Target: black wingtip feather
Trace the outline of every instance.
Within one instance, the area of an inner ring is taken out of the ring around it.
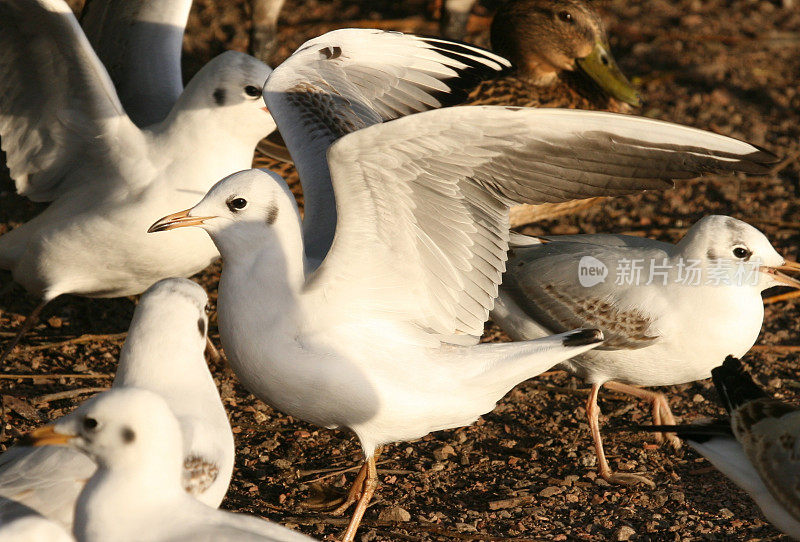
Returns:
[[[563,339],[563,345],[566,347],[575,347],[601,343],[604,339],[603,334],[599,329],[583,329],[570,334]]]
[[[441,80],[448,85],[450,91],[430,93],[445,106],[451,106],[460,104],[468,98],[470,92],[482,81],[503,76],[511,72],[513,68],[510,62],[495,53],[477,46],[458,41],[429,36],[419,36],[422,41],[433,48],[438,53],[466,65],[466,68],[459,69],[453,68],[457,76]],[[486,63],[478,61],[474,57],[484,58]]]
[[[771,397],[759,387],[745,369],[740,360],[729,354],[722,365],[712,370],[712,378],[723,405],[729,413],[733,410],[748,402]]]

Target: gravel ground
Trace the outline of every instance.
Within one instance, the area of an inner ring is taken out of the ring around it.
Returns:
[[[657,484],[656,488],[611,486],[596,478],[584,408],[586,393],[580,381],[555,372],[517,386],[494,410],[471,427],[435,433],[415,442],[385,447],[379,459],[380,490],[359,531],[363,540],[781,540],[781,534],[769,525],[749,498],[692,451],[659,447],[649,436],[606,432],[607,453],[613,469],[645,473]],[[694,221],[709,213],[729,214],[760,227],[786,257],[797,259],[800,127],[800,9],[790,3],[753,0],[652,0],[648,2],[609,0],[600,3],[618,62],[641,89],[647,102],[638,113],[704,128],[760,144],[786,159],[767,177],[710,177],[685,183],[665,194],[647,194],[608,201],[576,216],[541,223],[525,230],[532,233],[625,232],[675,242]],[[320,430],[274,411],[241,388],[226,367],[212,367],[231,417],[237,441],[237,468],[224,508],[261,515],[320,538],[338,533],[347,520],[304,510],[301,505],[314,487],[328,483],[342,488],[358,467],[361,451],[346,433]],[[122,339],[117,335],[107,339],[64,343],[84,334],[120,334],[127,329],[135,299],[97,300],[64,297],[47,308],[43,319],[1,370],[0,381],[5,406],[2,447],[10,446],[21,433],[70,411],[79,400],[110,383]],[[334,28],[365,25],[434,34],[436,26],[423,2],[372,2],[288,0],[281,21],[281,46],[272,60],[278,62],[307,39]],[[767,306],[764,331],[747,360],[761,384],[782,399],[795,400],[800,389],[794,345],[800,345],[797,303]],[[247,5],[239,1],[196,0],[185,42],[185,68],[188,75],[217,53],[229,48],[247,50]],[[678,418],[688,421],[721,413],[709,380],[664,389]],[[651,421],[645,406],[606,392],[600,396],[607,429]],[[0,233],[33,216],[41,208],[17,196],[4,171],[0,187]],[[10,337],[36,302],[18,289],[0,296],[0,338]],[[470,40],[486,45],[486,17],[474,17]],[[215,300],[218,264],[197,277]],[[489,322],[485,340],[506,340],[503,334]]]

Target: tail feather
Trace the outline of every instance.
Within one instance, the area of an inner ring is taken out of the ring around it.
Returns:
[[[722,404],[729,413],[748,402],[771,397],[759,387],[745,369],[740,360],[732,356],[728,356],[722,365],[712,370],[712,378]]]

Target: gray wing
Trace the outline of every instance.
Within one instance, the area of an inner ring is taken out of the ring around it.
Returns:
[[[358,309],[396,322],[404,320],[445,342],[465,343],[480,336],[500,284],[508,247],[508,207],[515,203],[541,203],[604,195],[616,195],[671,186],[673,178],[683,178],[714,170],[763,172],[774,156],[743,142],[695,129],[643,118],[588,111],[514,108],[485,106],[448,108],[417,114],[362,129],[337,141],[328,152],[339,219],[332,251],[307,284],[329,299],[342,296],[340,302],[352,305],[352,299],[364,298],[363,290],[374,290]]]
[[[620,258],[660,261],[668,256],[671,244],[654,242],[652,247],[635,237],[610,235],[587,235],[583,236],[562,236],[566,238],[576,237],[578,241],[562,241],[560,236],[542,238],[551,241],[544,244],[515,248],[511,252],[501,288],[504,296],[509,296],[522,311],[537,324],[556,334],[578,327],[594,327],[602,330],[606,339],[600,349],[612,350],[641,348],[652,344],[659,339],[659,333],[652,328],[655,318],[646,313],[646,308],[626,302],[631,289],[615,287],[613,273]],[[587,286],[581,283],[580,273],[589,267],[604,268],[607,274],[602,282]],[[601,263],[592,262],[593,266],[581,265],[584,258],[593,258]]]
[[[325,155],[331,144],[344,135],[377,123],[459,102],[466,97],[465,88],[472,88],[479,78],[502,72],[511,66],[505,59],[479,48],[438,39],[370,29],[345,29],[331,32],[307,42],[273,72],[265,85],[264,97],[297,168],[303,186],[306,214],[303,226],[306,252],[315,261],[321,260],[329,249],[337,225],[329,170]]]
[[[307,542],[314,540],[303,534],[289,529],[278,524],[249,515],[228,512],[199,506],[194,508],[196,519],[186,518],[185,525],[180,535],[167,539],[171,542]]]
[[[76,499],[87,481],[96,470],[96,466],[88,457],[77,451],[69,448],[52,446],[34,448],[26,447],[13,447],[0,456],[0,496],[27,506],[48,518],[68,527],[72,524]]]
[[[95,171],[114,167],[115,158],[134,147],[138,149],[141,134],[126,115],[106,71],[89,44],[69,7],[62,0],[3,0],[0,4],[0,108],[0,137],[10,171],[19,193],[35,201],[52,201],[69,187],[68,173],[78,168],[95,166]]]
[[[87,0],[81,15],[81,24],[91,44],[108,71],[125,110],[136,125],[143,127],[162,121],[168,114],[183,90],[181,63],[182,40],[192,0]]]

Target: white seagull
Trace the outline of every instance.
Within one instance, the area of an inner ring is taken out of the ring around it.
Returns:
[[[344,539],[351,540],[375,485],[374,449],[385,443],[415,439],[431,431],[466,425],[490,409],[514,385],[598,344],[599,336],[592,331],[569,333],[534,342],[477,345],[503,273],[508,245],[508,207],[515,203],[538,203],[624,193],[669,185],[665,178],[686,176],[688,171],[728,169],[759,171],[774,157],[748,144],[722,136],[649,119],[593,112],[495,107],[456,107],[425,112],[382,123],[374,107],[363,107],[363,88],[344,97],[337,89],[353,89],[336,60],[351,51],[331,48],[323,39],[305,44],[296,54],[306,56],[312,66],[306,71],[278,68],[267,83],[266,98],[303,179],[311,178],[310,188],[336,191],[327,200],[307,201],[306,219],[301,225],[294,202],[285,184],[258,170],[235,174],[216,185],[196,207],[163,218],[150,228],[151,232],[196,225],[208,231],[226,261],[219,287],[218,309],[223,346],[235,371],[248,389],[280,410],[321,426],[350,428],[359,438],[366,457],[361,495]],[[318,255],[335,228],[333,246],[318,269],[309,264],[305,254]],[[377,83],[372,94],[388,102],[394,87]],[[315,64],[332,75],[323,84],[313,79]],[[373,123],[334,142],[343,130]],[[406,84],[405,96],[417,88]],[[285,111],[295,111],[294,123]]]
[[[750,494],[769,521],[788,536],[800,541],[800,409],[770,397],[755,383],[736,358],[729,356],[721,366],[712,370],[713,379],[722,403],[729,414],[729,418],[691,425],[640,426],[636,428],[647,431],[674,431],[723,473]]]
[[[111,389],[142,388],[159,394],[167,403],[178,420],[184,443],[184,489],[205,504],[215,507],[220,504],[228,488],[234,466],[234,441],[227,415],[204,357],[208,321],[205,310],[207,299],[202,287],[187,279],[165,279],[155,284],[143,294],[134,314],[128,335],[120,356],[119,367]],[[71,448],[41,448],[15,447],[0,455],[0,496],[25,505],[67,527],[71,527],[76,498],[97,467],[86,456]],[[0,517],[5,510],[6,503],[0,502]]]
[[[79,542],[128,542],[151,541],[190,542],[203,540],[218,542],[266,541],[305,542],[311,538],[275,524],[249,516],[222,511],[211,507],[193,498],[185,491],[183,483],[184,472],[182,430],[170,407],[160,395],[147,390],[130,387],[101,393],[55,423],[29,433],[28,441],[34,446],[61,445],[86,453],[97,465],[97,469],[86,484],[77,500],[73,533]]]
[[[799,281],[781,274],[779,270],[800,270],[798,264],[786,261],[759,230],[733,217],[713,215],[696,222],[677,245],[636,237],[613,234],[554,236],[528,240],[532,244],[515,246],[491,317],[515,340],[535,339],[577,327],[596,327],[604,332],[606,340],[601,348],[560,364],[561,368],[587,381],[592,386],[586,409],[598,462],[598,473],[606,480],[619,483],[652,482],[635,474],[613,472],[605,458],[599,426],[598,392],[602,386],[647,400],[651,405],[655,424],[675,423],[665,395],[635,387],[673,385],[707,378],[729,353],[740,357],[750,349],[760,333],[764,312],[761,291],[777,285],[800,287]],[[523,243],[527,240],[521,235],[514,240]]]
[[[35,218],[0,237],[0,268],[11,270],[14,280],[42,301],[31,316],[35,317],[48,301],[64,293],[92,297],[115,297],[140,293],[156,281],[170,276],[189,276],[203,269],[219,255],[211,242],[199,232],[187,232],[169,239],[144,235],[147,226],[182,200],[188,205],[206,192],[221,177],[250,166],[256,143],[276,126],[261,100],[262,87],[271,69],[253,57],[235,52],[224,53],[210,62],[193,78],[164,121],[139,130],[125,113],[109,78],[67,5],[62,0],[6,0],[0,6],[0,135],[10,171],[19,193],[33,200],[51,202],[49,207]],[[34,322],[30,317],[21,334]]]

